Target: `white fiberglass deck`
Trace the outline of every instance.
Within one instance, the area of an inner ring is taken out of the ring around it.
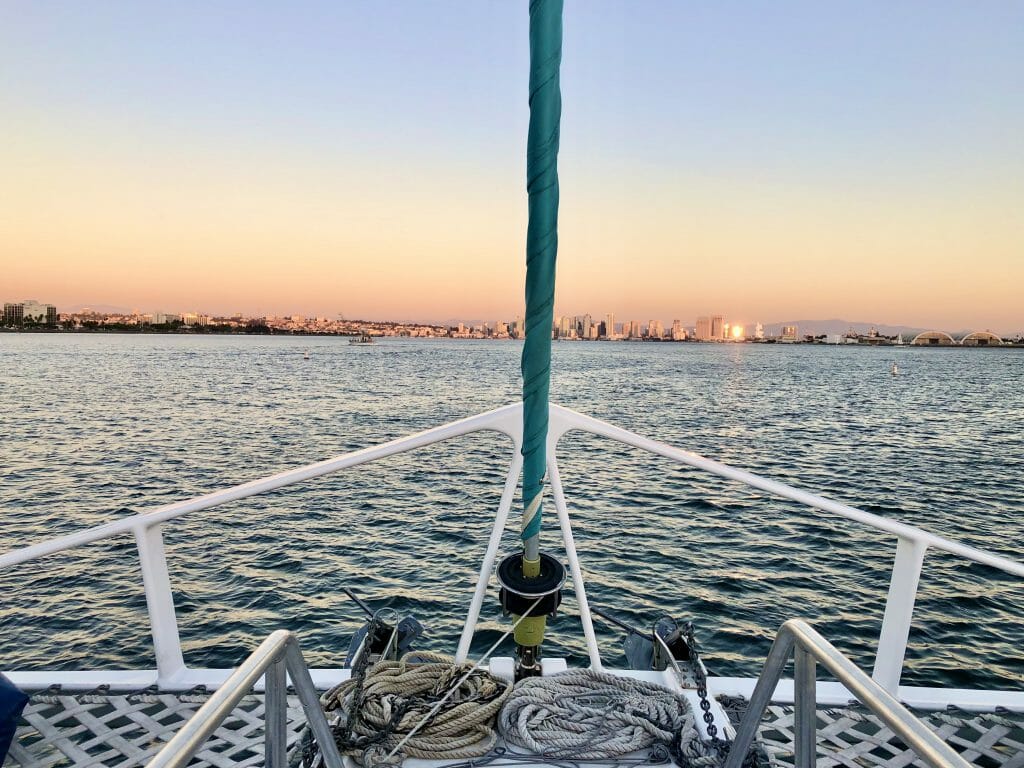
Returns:
[[[141,566],[156,661],[155,669],[101,671],[85,669],[75,672],[4,670],[18,686],[35,691],[59,684],[66,691],[86,691],[105,684],[113,691],[137,691],[154,685],[165,691],[186,691],[200,685],[215,689],[231,670],[190,668],[184,664],[163,542],[162,526],[181,516],[478,431],[489,430],[503,433],[512,440],[510,464],[491,534],[456,653],[456,660],[466,660],[521,471],[522,406],[515,404],[393,441],[165,507],[0,555],[0,569],[129,532],[135,536]],[[602,664],[555,453],[559,439],[568,432],[576,429],[604,437],[870,527],[896,540],[895,558],[872,678],[908,705],[926,710],[954,705],[969,710],[992,711],[1000,707],[1024,712],[1024,690],[997,691],[910,687],[899,685],[920,575],[928,548],[941,550],[1024,578],[1024,564],[970,547],[903,524],[748,473],[636,434],[552,404],[548,440],[548,475],[591,666],[601,670]],[[711,677],[708,686],[711,696],[750,696],[755,679]],[[837,683],[818,682],[818,703],[844,705],[852,696]],[[316,686],[325,690],[348,674],[339,668],[311,669]],[[774,700],[784,704],[793,701],[793,683],[784,679],[776,688]],[[716,617],[700,617],[711,623]]]

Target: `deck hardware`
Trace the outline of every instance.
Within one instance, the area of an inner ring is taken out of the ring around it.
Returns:
[[[505,615],[511,615],[517,623],[514,634],[516,645],[515,679],[541,675],[540,648],[544,635],[546,618],[555,617],[561,601],[561,592],[567,573],[566,569],[555,557],[539,552],[539,573],[532,577],[524,576],[522,566],[522,553],[516,553],[503,559],[497,568],[497,578],[500,584],[499,599]]]

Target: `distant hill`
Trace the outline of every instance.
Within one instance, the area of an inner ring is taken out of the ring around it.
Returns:
[[[110,305],[101,304],[73,303],[75,304],[62,305],[57,308],[60,313],[76,313],[80,312],[84,309],[89,309],[97,313],[110,314],[125,314],[131,312],[128,308]]]
[[[852,329],[854,332],[866,334],[874,327],[880,335],[893,336],[897,334],[910,335],[916,335],[920,332],[933,329],[859,321],[852,321],[840,319],[829,319],[827,320],[795,320],[766,324],[765,328],[766,336],[779,335],[783,325],[797,325],[799,335],[842,334]]]

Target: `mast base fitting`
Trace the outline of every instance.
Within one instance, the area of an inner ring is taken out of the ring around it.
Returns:
[[[539,553],[540,564],[539,575],[529,578],[523,575],[522,566],[523,556],[521,552],[505,557],[498,566],[497,578],[500,585],[499,600],[505,614],[530,617],[549,616],[554,617],[561,600],[561,589],[566,577],[566,569],[556,558],[543,553]]]
[[[540,650],[539,646],[531,646],[517,645],[516,653],[515,672],[515,679],[517,682],[522,679],[528,677],[538,677],[542,675],[542,667],[540,659]]]

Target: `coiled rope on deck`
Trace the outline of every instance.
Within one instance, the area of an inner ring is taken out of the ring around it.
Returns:
[[[341,721],[335,731],[340,751],[361,761],[380,763],[401,744],[401,756],[443,760],[461,759],[485,755],[495,746],[496,736],[493,725],[498,711],[511,693],[513,685],[467,663],[456,666],[448,656],[423,652],[410,652],[397,661],[379,661],[366,671],[364,676],[347,680],[325,693],[320,700],[326,713],[340,712]],[[457,688],[441,706],[437,706],[457,683]]]
[[[552,759],[610,759],[660,745],[669,746],[690,765],[713,765],[717,763],[699,739],[692,709],[684,697],[659,685],[591,670],[567,671],[550,677],[528,678],[518,683],[498,715],[498,730],[506,742]]]

